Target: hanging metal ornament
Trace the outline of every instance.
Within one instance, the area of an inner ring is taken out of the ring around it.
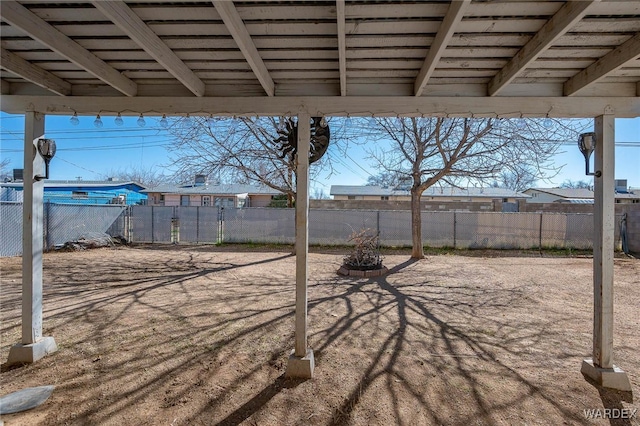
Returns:
[[[310,130],[311,136],[310,141],[309,164],[313,163],[319,160],[327,151],[330,141],[330,128],[328,123],[324,117],[311,117]],[[280,153],[279,157],[284,159],[286,157],[293,163],[297,151],[298,129],[297,125],[291,117],[284,119],[284,125],[282,129],[278,129],[277,133],[281,136],[273,141],[277,149]]]

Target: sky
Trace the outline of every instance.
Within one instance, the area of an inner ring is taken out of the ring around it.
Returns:
[[[113,116],[102,116],[102,129],[94,126],[95,116],[80,116],[78,126],[71,125],[69,116],[47,115],[45,123],[45,137],[56,140],[57,152],[50,165],[50,180],[100,180],[117,170],[136,168],[148,169],[158,167],[171,173],[171,158],[165,147],[173,140],[159,124],[160,117],[145,117],[145,127],[140,127],[137,122],[138,117],[123,117],[123,126],[116,126]],[[616,179],[627,179],[628,186],[640,188],[640,118],[628,119],[616,119],[615,137],[616,141]],[[311,183],[311,196],[322,191],[328,196],[332,185],[364,185],[370,175],[378,173],[368,165],[363,147],[352,144],[345,156],[334,156],[336,173],[330,176],[321,172],[316,181]],[[6,159],[10,161],[8,169],[23,168],[23,152],[24,116],[0,113],[0,161]],[[561,172],[550,181],[538,181],[537,187],[551,187],[558,186],[565,181],[591,181],[591,177],[585,176],[584,158],[574,142],[562,146],[555,158],[556,166],[562,166]]]

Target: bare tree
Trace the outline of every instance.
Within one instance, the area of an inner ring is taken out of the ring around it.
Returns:
[[[0,181],[6,182],[12,179],[12,175],[9,170],[10,159],[5,158],[1,160],[0,161]]]
[[[496,182],[498,187],[510,189],[514,191],[522,192],[534,186],[539,177],[535,170],[528,164],[523,165],[518,163],[516,164],[512,164],[506,167],[499,175]]]
[[[501,173],[520,169],[533,171],[535,179],[554,171],[550,161],[561,141],[575,139],[577,131],[566,124],[557,123],[550,127],[547,121],[544,126],[541,120],[499,120],[491,118],[450,118],[446,117],[414,118],[386,118],[376,120],[383,138],[390,141],[386,147],[383,143],[376,149],[368,149],[369,157],[378,168],[410,183],[412,240],[412,258],[424,258],[422,241],[420,200],[424,191],[439,182],[457,187],[461,181],[482,183],[488,180],[495,180]]]
[[[368,177],[366,185],[369,186],[394,187],[399,186],[401,178],[397,174],[384,170],[376,174]]]
[[[137,182],[145,186],[150,187],[158,186],[159,184],[171,181],[171,178],[163,173],[164,172],[157,167],[151,167],[145,168],[141,166],[129,166],[129,167],[110,170],[100,176],[103,179],[114,178],[112,179],[123,181],[132,181]]]
[[[577,189],[592,189],[593,185],[593,183],[588,181],[579,181],[565,180],[560,186],[560,188]]]
[[[169,128],[176,141],[170,148],[172,162],[178,169],[178,175],[191,175],[198,173],[216,177],[217,179],[236,183],[259,183],[282,192],[288,196],[288,206],[292,208],[295,195],[295,152],[290,146],[284,147],[278,140],[288,131],[282,126],[293,123],[287,117],[260,117],[220,118],[193,117],[176,119]],[[332,172],[330,155],[318,160],[310,170],[311,181],[322,170]]]
[[[328,194],[327,195],[323,188],[315,188],[313,192],[310,197],[310,198],[315,199],[328,199],[330,198]]]

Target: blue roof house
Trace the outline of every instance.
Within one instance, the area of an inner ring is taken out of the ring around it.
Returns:
[[[146,204],[147,195],[141,192],[146,188],[139,183],[131,181],[116,181],[112,180],[102,181],[61,181],[49,180],[44,182],[44,202],[64,204],[83,204],[87,205],[112,204],[124,204],[129,205]],[[23,182],[6,182],[0,184],[0,201],[14,201],[21,202],[23,198]]]

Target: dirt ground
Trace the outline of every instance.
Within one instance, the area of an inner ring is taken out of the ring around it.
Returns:
[[[4,364],[0,374],[1,396],[30,386],[55,385],[54,393],[43,405],[30,411],[3,416],[4,425],[450,425],[485,425],[640,424],[640,413],[627,420],[586,419],[585,410],[624,409],[631,413],[640,406],[640,260],[621,258],[615,260],[615,329],[614,352],[616,364],[629,373],[636,401],[630,395],[597,388],[580,374],[581,361],[590,355],[592,344],[592,259],[583,257],[431,255],[420,261],[411,261],[408,253],[386,254],[383,264],[391,270],[387,276],[372,279],[337,276],[341,253],[310,253],[309,258],[309,345],[315,352],[315,378],[305,381],[284,379],[287,358],[294,345],[295,259],[286,250],[252,251],[215,247],[125,247],[44,254],[44,334],[55,338],[60,350],[31,365],[9,368]],[[11,344],[20,342],[21,258],[4,258],[0,260],[1,282],[1,360],[6,361]]]

